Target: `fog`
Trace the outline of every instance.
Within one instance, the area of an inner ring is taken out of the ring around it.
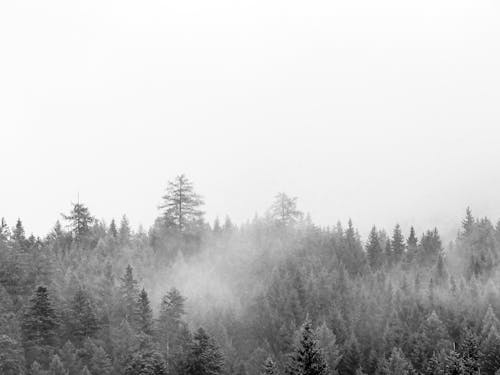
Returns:
[[[0,4],[0,82],[0,157],[3,177],[0,186],[0,209],[10,225],[20,216],[28,229],[38,235],[46,234],[63,208],[79,196],[107,222],[126,213],[134,226],[150,227],[158,213],[157,207],[167,181],[178,174],[187,173],[205,199],[208,220],[229,215],[238,224],[265,210],[278,190],[299,197],[302,210],[308,212],[323,227],[351,217],[365,237],[372,224],[390,228],[398,221],[406,228],[414,224],[419,232],[437,224],[445,236],[453,238],[457,230],[456,219],[469,204],[478,216],[500,217],[500,177],[497,162],[500,158],[499,103],[499,5],[490,1],[420,1],[411,5],[395,1],[312,2],[284,1],[188,1],[176,2],[90,1],[78,2],[25,0]]]

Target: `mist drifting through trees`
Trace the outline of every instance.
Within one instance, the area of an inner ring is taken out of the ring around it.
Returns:
[[[291,375],[362,374],[500,374],[500,276],[498,272],[500,249],[500,222],[494,224],[487,218],[476,218],[467,207],[457,238],[445,246],[436,227],[418,235],[412,227],[406,234],[396,222],[393,228],[373,227],[366,239],[362,239],[352,221],[321,228],[299,209],[299,199],[280,192],[266,213],[237,226],[227,216],[209,223],[204,219],[203,198],[184,174],[169,182],[159,206],[158,218],[150,229],[132,229],[126,216],[104,223],[83,202],[73,203],[44,238],[30,236],[20,219],[11,226],[2,219],[0,229],[0,373],[40,375],[200,375],[235,374],[240,375],[287,374]]]

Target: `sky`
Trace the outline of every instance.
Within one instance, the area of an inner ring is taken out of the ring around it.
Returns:
[[[134,226],[149,227],[155,219],[167,181],[184,172],[205,199],[207,219],[228,215],[238,224],[266,211],[278,191],[297,197],[300,209],[311,214],[313,221],[324,226],[351,218],[364,236],[373,224],[389,230],[397,221],[406,229],[414,224],[419,232],[437,225],[447,234],[454,233],[467,205],[477,215],[500,219],[500,5],[497,1],[426,0],[411,2],[396,0],[309,1],[283,0],[182,0],[111,1],[21,0],[0,2],[0,213],[12,226],[20,216],[28,232],[43,236],[79,196],[95,216],[108,222],[126,213]]]

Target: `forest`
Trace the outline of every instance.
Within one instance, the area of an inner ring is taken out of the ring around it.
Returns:
[[[126,215],[108,223],[98,219],[84,202],[71,203],[45,237],[34,237],[19,218],[16,223],[0,222],[0,373],[4,375],[232,375],[282,375],[500,374],[500,279],[498,268],[500,253],[500,223],[475,217],[468,207],[457,221],[461,228],[453,241],[444,245],[437,227],[418,234],[412,227],[406,234],[396,222],[393,228],[373,228],[364,240],[352,222],[321,228],[299,209],[298,199],[279,192],[267,212],[237,226],[228,216],[209,223],[205,220],[203,199],[187,176],[181,174],[168,183],[155,222],[150,228],[132,228]]]

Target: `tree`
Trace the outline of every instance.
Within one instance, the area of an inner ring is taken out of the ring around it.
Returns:
[[[412,262],[410,261],[416,260],[417,256],[418,246],[418,242],[413,225],[410,229],[410,233],[407,240],[407,253],[408,261]]]
[[[64,366],[68,371],[69,375],[77,374],[81,368],[81,363],[77,355],[76,349],[69,339],[65,344],[59,351],[59,356]]]
[[[95,313],[90,296],[87,292],[80,288],[76,293],[72,301],[70,311],[70,318],[69,323],[71,334],[78,342],[82,342],[84,338],[92,337],[95,335],[99,328],[98,320]]]
[[[391,244],[393,251],[394,257],[396,262],[400,262],[404,254],[405,248],[404,238],[402,234],[401,229],[399,224],[396,224],[393,231],[392,237]]]
[[[333,371],[337,368],[341,358],[340,351],[337,343],[335,334],[330,330],[324,321],[316,330],[316,338],[317,336],[319,346],[323,350],[324,356],[330,370]]]
[[[122,244],[126,244],[130,241],[131,231],[129,221],[126,215],[123,215],[120,224],[119,233],[119,237],[120,241]]]
[[[184,307],[185,299],[176,288],[171,288],[162,299],[159,315],[157,322],[157,328],[158,338],[164,351],[165,357],[168,363],[172,362],[172,359],[178,355],[178,351],[181,349],[179,340],[185,324],[183,321],[183,317],[185,313]]]
[[[49,367],[48,375],[69,375],[69,374],[68,370],[66,370],[58,355],[57,354],[53,356],[53,357]]]
[[[479,373],[480,367],[480,360],[482,356],[480,349],[479,339],[476,334],[469,329],[466,329],[459,350],[462,362],[462,366],[467,374],[474,374]]]
[[[472,212],[469,206],[466,209],[466,215],[462,222],[463,235],[466,236],[471,235],[472,231],[475,221],[474,217],[472,216]]]
[[[498,369],[500,369],[500,336],[494,326],[491,326],[490,332],[481,345],[481,354],[480,366],[483,373],[488,375],[495,374]]]
[[[338,366],[339,375],[355,375],[360,366],[361,356],[359,347],[359,343],[354,335],[352,335],[347,343],[346,343],[343,355]]]
[[[186,176],[182,174],[176,177],[174,181],[169,181],[166,193],[162,198],[164,203],[159,207],[163,210],[163,219],[168,228],[174,228],[182,232],[191,226],[201,223],[203,219],[203,212],[199,209],[203,204],[203,200],[199,195],[195,193],[192,182],[188,180]]]
[[[113,218],[110,224],[108,232],[113,238],[117,238],[118,234],[118,233],[115,221]]]
[[[37,361],[34,361],[32,365],[31,364],[30,373],[32,375],[47,375],[47,372],[42,370],[41,366],[40,365]]]
[[[488,307],[482,321],[481,332],[481,337],[483,340],[487,338],[490,333],[491,333],[493,328],[498,332],[500,328],[500,323],[493,310],[491,305],[488,305]]]
[[[15,250],[20,251],[25,251],[27,246],[27,240],[25,234],[25,230],[22,223],[21,219],[18,218],[18,219],[14,228],[12,232],[11,239],[13,242]]]
[[[326,375],[328,372],[328,366],[324,357],[323,352],[319,346],[317,338],[313,329],[311,321],[307,318],[301,329],[299,342],[296,344],[293,352],[289,359],[289,362],[286,373],[290,375]]]
[[[32,359],[36,359],[43,363],[46,358],[45,353],[53,348],[57,345],[57,335],[56,331],[59,325],[57,314],[50,300],[47,288],[43,286],[39,286],[31,300],[28,308],[23,318],[22,325],[23,336],[27,347],[27,353],[34,353],[28,356],[28,363],[32,363]]]
[[[124,276],[120,279],[121,281],[120,289],[121,297],[121,304],[123,311],[124,318],[128,320],[130,323],[135,324],[134,320],[137,315],[137,299],[139,294],[138,287],[138,283],[135,279],[133,275],[133,269],[129,264],[126,268]]]
[[[302,217],[302,213],[297,209],[297,198],[288,196],[284,193],[278,193],[275,197],[274,203],[272,205],[270,209],[270,215],[272,219],[280,225],[286,226],[293,224]]]
[[[262,369],[260,375],[277,375],[277,370],[276,365],[272,358],[273,357],[268,357],[265,361],[262,367]]]
[[[188,356],[186,364],[186,375],[217,375],[223,373],[223,357],[217,345],[202,328],[199,328],[193,337],[193,341]]]
[[[21,375],[25,373],[25,361],[23,349],[18,341],[4,334],[0,334],[0,373],[4,375]]]
[[[161,354],[155,351],[149,351],[145,352],[140,352],[133,355],[129,360],[124,375],[166,375],[167,371],[165,362]]]
[[[379,269],[382,264],[382,256],[383,252],[380,244],[377,230],[375,226],[373,226],[371,231],[369,237],[366,247],[367,254],[369,263],[373,271]]]
[[[411,364],[405,357],[401,349],[397,348],[393,348],[389,359],[382,361],[380,366],[377,372],[377,375],[410,375],[414,372]]]
[[[153,335],[153,324],[152,311],[149,300],[148,295],[144,288],[140,292],[137,303],[137,316],[136,320],[138,325],[139,330],[148,335]]]
[[[73,233],[76,240],[78,240],[89,233],[90,225],[96,220],[91,215],[88,208],[84,204],[77,202],[79,203],[72,203],[72,208],[69,215],[62,215],[65,220],[69,221],[68,225],[71,229]]]

